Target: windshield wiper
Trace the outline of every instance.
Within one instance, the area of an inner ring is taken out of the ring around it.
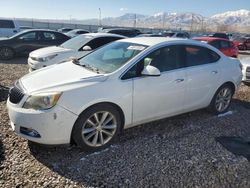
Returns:
[[[78,64],[81,66],[92,71],[97,72],[95,73],[100,74],[100,70],[97,68],[88,64]]]

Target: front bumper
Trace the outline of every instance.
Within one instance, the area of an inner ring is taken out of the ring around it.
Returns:
[[[44,111],[40,111],[29,109],[24,109],[17,105],[11,103],[8,99],[7,104],[8,112],[11,123],[12,128],[16,133],[16,134],[24,138],[38,143],[50,145],[62,144],[66,144],[70,143],[71,136],[71,132],[74,124],[78,116],[58,105],[57,105],[51,109]],[[20,132],[20,127],[26,127],[24,128],[32,129],[38,132],[40,136],[40,138],[29,136]]]

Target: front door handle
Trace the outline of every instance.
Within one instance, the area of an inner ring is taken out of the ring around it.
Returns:
[[[176,79],[175,81],[176,83],[180,83],[184,81],[184,79]]]
[[[218,71],[212,71],[212,74],[218,74]]]

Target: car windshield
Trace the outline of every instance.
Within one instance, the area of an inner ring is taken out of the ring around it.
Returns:
[[[147,48],[147,46],[139,44],[132,43],[126,42],[114,42],[112,43],[107,45],[80,59],[79,61],[79,65],[96,71],[97,72],[107,73],[111,73],[115,71],[128,62],[128,61]]]
[[[93,39],[93,36],[85,35],[80,35],[78,36],[68,40],[62,44],[61,43],[61,47],[68,49],[78,50],[88,42]]]
[[[19,32],[16,34],[10,37],[10,38],[14,38],[19,36],[27,32],[29,30],[25,30],[20,32]]]

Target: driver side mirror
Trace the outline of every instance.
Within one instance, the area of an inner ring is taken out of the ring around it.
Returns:
[[[158,68],[155,67],[150,65],[146,65],[148,66],[144,67],[143,71],[140,73],[144,76],[160,76],[161,74]]]
[[[82,49],[82,51],[91,51],[93,49],[89,46],[84,46]]]

